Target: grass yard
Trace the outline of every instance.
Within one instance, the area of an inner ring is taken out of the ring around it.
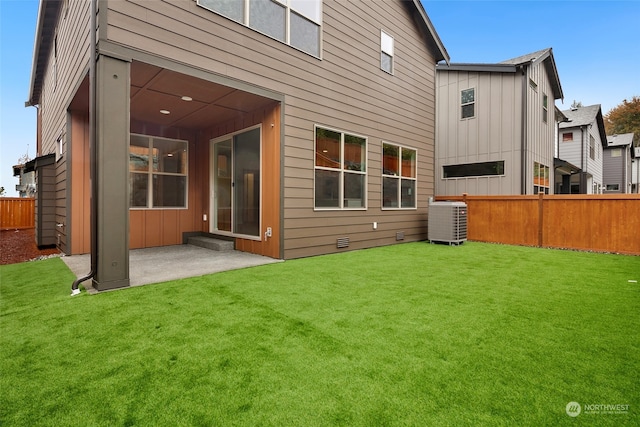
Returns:
[[[640,425],[640,283],[640,257],[563,251],[468,242],[459,247],[414,243],[298,260],[95,295],[69,296],[73,276],[59,258],[1,267],[0,426],[212,426],[229,425],[252,426],[443,426],[486,425],[491,426]],[[574,418],[565,413],[568,402],[578,402],[583,412]],[[596,405],[623,405],[613,414]]]

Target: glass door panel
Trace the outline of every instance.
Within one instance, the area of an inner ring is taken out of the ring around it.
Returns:
[[[233,223],[234,233],[255,236],[260,236],[260,129],[256,128],[247,132],[236,135],[233,142],[234,154],[234,186]]]
[[[232,142],[230,138],[229,140],[219,142],[214,145],[214,174],[215,188],[214,192],[215,220],[215,226],[217,230],[231,232],[231,217],[232,195]]]

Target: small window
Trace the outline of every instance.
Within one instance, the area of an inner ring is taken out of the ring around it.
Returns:
[[[611,157],[621,157],[622,153],[622,149],[621,148],[611,149]]]
[[[469,89],[461,90],[461,118],[463,119],[467,118],[471,118],[475,116],[475,91],[474,87]]]
[[[405,209],[416,208],[416,189],[417,185],[416,172],[417,152],[413,149],[392,144],[383,143],[383,197],[382,208],[403,208]]]
[[[535,91],[537,92],[538,85],[531,79],[529,79],[529,83],[531,88]]]
[[[595,140],[593,136],[591,134],[590,136],[589,151],[589,155],[591,159],[595,159]]]
[[[544,165],[534,161],[533,185],[534,183],[534,194],[538,194],[539,192],[543,192],[546,194],[548,194],[550,186],[550,168]]]
[[[316,127],[315,132],[315,209],[366,209],[366,168],[367,138],[324,128]]]
[[[504,175],[504,161],[494,161],[492,162],[486,162],[463,164],[449,165],[443,166],[443,178],[457,178],[479,176],[489,176]]]
[[[606,191],[619,191],[619,184],[607,184],[606,187]]]
[[[381,32],[381,69],[388,73],[393,74],[394,66],[394,38],[382,31]]]
[[[571,132],[567,133],[563,133],[562,136],[562,141],[565,142],[569,142],[573,141],[573,133]]]
[[[56,141],[56,161],[58,161],[62,159],[64,154],[64,135],[60,135]]]
[[[548,96],[545,94],[543,94],[543,109],[542,114],[543,122],[546,123],[548,122]]]

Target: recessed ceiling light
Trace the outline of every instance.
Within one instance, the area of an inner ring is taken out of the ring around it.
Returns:
[[[161,112],[159,113],[167,115],[171,113],[169,112],[171,111],[163,109],[159,111]]]
[[[193,100],[193,98],[188,96],[183,96],[180,98],[184,101],[185,101],[189,102]]]

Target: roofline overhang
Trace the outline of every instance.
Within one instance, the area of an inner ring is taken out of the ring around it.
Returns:
[[[515,73],[517,70],[517,66],[512,64],[496,64],[464,63],[451,63],[447,64],[437,64],[436,69],[439,71],[454,71],[477,72],[488,72],[511,73]]]
[[[413,0],[417,10],[426,26],[432,37],[439,54],[435,56],[436,63],[443,60],[449,65],[450,57],[448,53],[433,24],[427,14],[421,1],[419,0]]]
[[[25,103],[25,107],[38,105],[40,96],[44,70],[46,69],[51,47],[51,35],[54,29],[57,18],[60,8],[62,2],[58,0],[40,0],[34,42],[31,73],[30,86],[28,99]]]

